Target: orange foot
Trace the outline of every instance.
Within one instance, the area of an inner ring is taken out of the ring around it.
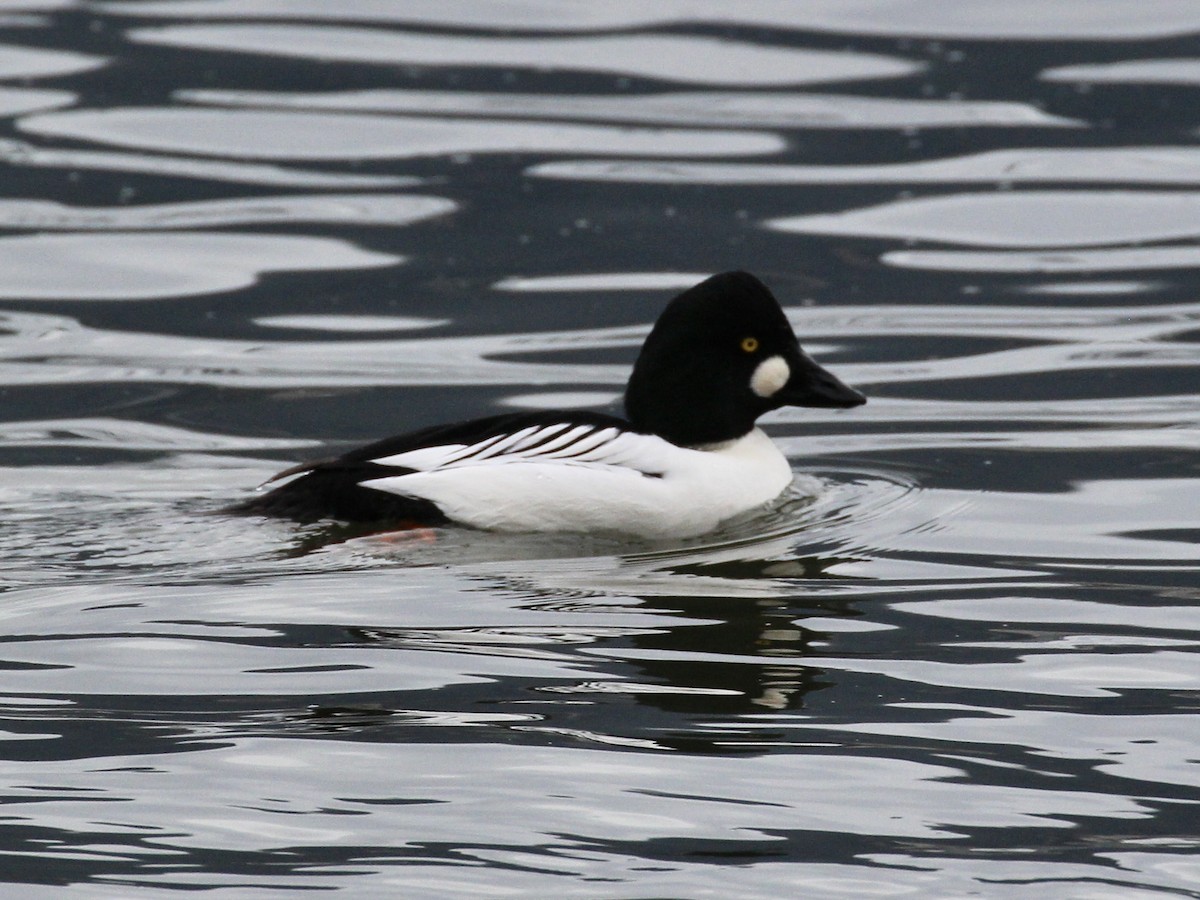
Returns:
[[[400,521],[386,531],[373,534],[372,538],[385,543],[401,545],[418,544],[433,544],[437,542],[437,530],[417,522],[408,522]]]

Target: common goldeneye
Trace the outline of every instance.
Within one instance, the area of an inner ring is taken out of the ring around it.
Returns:
[[[588,411],[543,411],[506,414],[424,429],[373,443],[333,459],[302,463],[271,478],[289,481],[234,508],[238,512],[312,521],[323,519],[415,525],[457,524],[504,532],[618,532],[650,538],[689,537],[710,531],[723,521],[772,501],[788,487],[793,475],[785,456],[754,423],[762,414],[785,405],[849,409],[867,400],[820,366],[803,351],[775,297],[756,277],[742,271],[715,275],[675,297],[663,311],[641,349],[625,391],[626,419]]]

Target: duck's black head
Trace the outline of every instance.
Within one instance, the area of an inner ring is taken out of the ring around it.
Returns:
[[[625,406],[628,418],[637,429],[659,435],[680,446],[694,446],[730,440],[748,433],[760,415],[786,405],[835,408],[848,408],[866,403],[866,398],[814,362],[803,350],[776,299],[762,282],[746,272],[730,272],[711,277],[674,298],[660,316],[642,348],[626,389]]]

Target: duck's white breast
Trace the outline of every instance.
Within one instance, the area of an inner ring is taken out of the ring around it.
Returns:
[[[793,475],[784,456],[762,431],[755,429],[742,438],[708,449],[680,448],[656,436],[613,430],[583,452],[566,457],[523,450],[476,458],[459,446],[455,453],[441,454],[432,449],[421,451],[419,462],[432,463],[424,470],[366,481],[362,486],[432,501],[452,520],[483,529],[519,532],[576,531],[622,532],[648,537],[687,537],[711,531],[722,521],[771,501],[787,487]],[[391,458],[391,465],[419,461]]]

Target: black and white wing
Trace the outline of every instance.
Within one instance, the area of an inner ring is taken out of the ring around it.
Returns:
[[[503,415],[419,431],[367,445],[338,458],[299,465],[278,474],[272,481],[291,478],[280,486],[237,507],[235,511],[312,521],[327,517],[356,521],[402,520],[415,523],[441,524],[462,518],[443,509],[448,505],[458,510],[476,500],[463,493],[475,489],[479,506],[495,506],[497,490],[504,491],[503,504],[522,502],[521,493],[549,487],[539,482],[560,480],[559,473],[656,477],[661,475],[661,461],[653,450],[665,441],[633,431],[624,420],[591,412],[537,412]]]

